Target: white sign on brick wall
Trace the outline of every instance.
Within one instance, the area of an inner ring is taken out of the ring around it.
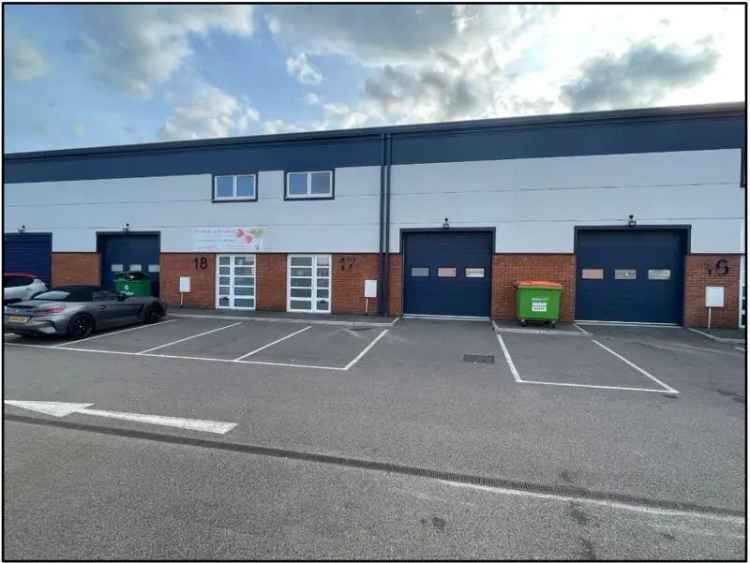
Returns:
[[[262,250],[264,229],[257,227],[194,227],[192,231],[192,250],[196,252],[256,252]]]

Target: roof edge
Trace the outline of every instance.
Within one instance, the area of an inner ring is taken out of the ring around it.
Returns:
[[[145,143],[10,153],[4,155],[3,159],[13,161],[68,157],[78,157],[163,151],[223,147],[252,144],[273,144],[289,142],[319,141],[354,138],[379,137],[383,135],[398,135],[447,132],[445,133],[513,127],[584,123],[602,121],[714,117],[720,115],[744,115],[746,111],[746,102],[721,103],[629,109],[497,118],[488,119],[401,125],[277,134]]]

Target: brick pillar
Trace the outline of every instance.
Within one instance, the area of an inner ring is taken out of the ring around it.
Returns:
[[[492,303],[492,319],[512,319],[516,318],[515,291],[513,283],[520,280],[539,280],[560,282],[563,286],[560,308],[560,317],[562,321],[574,321],[576,268],[574,254],[496,254],[493,258]]]
[[[99,253],[83,252],[53,252],[51,256],[51,282],[52,286],[69,285],[101,285],[101,258]]]
[[[332,313],[365,314],[364,282],[368,279],[378,280],[378,254],[332,254]],[[368,314],[377,314],[377,298],[369,299]]]
[[[256,257],[256,309],[270,311],[286,311],[287,301],[287,255],[274,253],[258,253]]]
[[[388,311],[390,316],[397,316],[403,314],[403,282],[402,278],[403,262],[401,254],[391,254],[389,257],[389,274]]]
[[[725,290],[725,307],[720,309],[715,307],[712,311],[712,327],[719,328],[737,328],[739,320],[740,255],[716,254],[718,255],[687,255],[685,263],[684,325],[690,327],[706,327],[708,318],[707,310],[705,306],[705,286],[723,286]],[[717,264],[720,260],[725,260],[725,263]]]
[[[191,291],[184,294],[183,305],[202,308],[215,308],[216,301],[215,294],[215,278],[216,272],[215,267],[216,263],[215,254],[209,253],[162,253],[160,259],[160,297],[170,305],[178,305],[180,301],[179,284],[179,276],[189,276],[191,280]],[[205,269],[200,268],[201,260],[204,256],[207,260]],[[195,262],[197,257],[199,266],[196,270]]]

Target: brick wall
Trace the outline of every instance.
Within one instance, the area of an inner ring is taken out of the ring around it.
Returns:
[[[403,290],[402,275],[403,263],[401,254],[391,254],[389,257],[389,290],[388,295],[389,305],[388,309],[389,315],[394,316],[401,315],[403,311],[403,301],[402,303]]]
[[[561,298],[560,318],[564,321],[572,321],[574,317],[575,283],[575,256],[571,254],[495,254],[493,258],[492,303],[491,307],[493,319],[515,319],[515,289],[512,283],[519,280],[540,280],[560,282],[563,286],[563,292]]]
[[[286,311],[287,299],[287,254],[282,254],[270,253],[266,254],[256,254],[256,287],[257,295],[256,310]]]
[[[685,289],[684,322],[685,326],[694,327],[707,327],[707,310],[705,306],[705,286],[725,286],[725,307],[721,309],[716,308],[712,310],[712,327],[734,328],[738,326],[738,322],[740,271],[740,255],[687,255],[685,265]],[[722,259],[726,260],[727,271],[724,275],[715,263]]]
[[[184,294],[183,302],[185,306],[204,308],[215,308],[215,255],[210,253],[162,253],[160,260],[160,297],[170,305],[178,305],[180,301],[179,284],[179,276],[189,276],[191,280],[191,291]],[[200,261],[204,256],[207,260],[205,269],[200,269]],[[195,259],[199,259],[199,266],[196,270]]]
[[[101,281],[101,258],[99,253],[54,252],[51,256],[51,280],[52,286],[81,284],[82,285],[100,285]]]
[[[378,254],[332,254],[332,288],[333,294],[332,313],[365,314],[364,283],[366,279],[378,280]],[[377,298],[369,300],[368,310],[370,314],[377,314]]]

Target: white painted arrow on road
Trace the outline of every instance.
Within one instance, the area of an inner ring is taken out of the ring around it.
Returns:
[[[174,427],[183,429],[207,432],[218,434],[224,434],[233,429],[237,424],[209,420],[191,419],[154,415],[90,409],[93,403],[76,403],[4,400],[5,404],[57,417],[63,417],[74,413],[94,416],[98,416],[143,423]]]

